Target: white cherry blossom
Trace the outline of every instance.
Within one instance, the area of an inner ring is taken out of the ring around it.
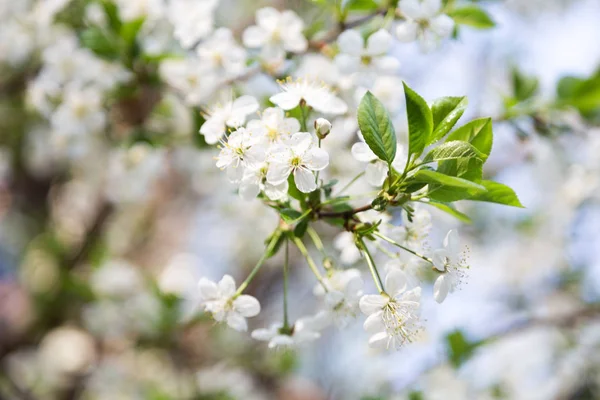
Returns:
[[[270,97],[270,101],[285,110],[290,110],[296,107],[303,101],[309,106],[318,111],[327,114],[337,115],[346,113],[348,108],[345,102],[333,94],[333,92],[326,84],[306,79],[299,78],[295,80],[289,79],[279,82],[283,92]]]
[[[420,286],[406,292],[407,279],[404,273],[398,270],[391,270],[385,278],[385,293],[376,295],[366,295],[361,298],[359,305],[362,312],[368,316],[364,324],[364,329],[370,334],[369,345],[373,347],[398,348],[405,344],[413,341],[420,329],[419,320],[419,314],[421,291]]]
[[[238,128],[244,124],[247,116],[257,111],[259,107],[257,100],[251,96],[245,95],[233,100],[227,100],[223,103],[215,105],[209,113],[207,118],[200,130],[208,144],[215,144],[225,135],[227,128]]]
[[[363,282],[359,269],[348,269],[346,270],[335,270],[329,271],[327,277],[323,279],[324,284],[328,291],[320,284],[316,285],[313,291],[316,296],[323,298],[327,312],[331,317],[339,328],[345,327],[357,314],[359,309],[358,304],[363,292]]]
[[[267,175],[267,181],[274,185],[279,185],[286,181],[292,173],[298,190],[304,193],[309,193],[315,190],[317,186],[313,172],[325,169],[329,163],[329,155],[325,150],[318,148],[315,144],[315,139],[310,133],[304,132],[300,132],[295,134],[284,144],[278,146],[272,150],[270,157],[270,163]]]
[[[237,76],[245,70],[246,66],[246,52],[243,47],[238,45],[230,29],[224,28],[219,28],[208,38],[203,43],[197,47],[196,51],[199,57],[199,63],[206,66],[211,70],[217,72],[221,72],[225,78],[229,78]]]
[[[247,331],[247,323],[246,318],[253,317],[259,314],[260,310],[260,304],[257,299],[249,295],[236,295],[236,287],[234,279],[230,275],[226,275],[217,283],[204,278],[200,279],[198,284],[201,304],[207,312],[210,312],[215,320],[219,322],[225,322],[232,328],[239,331]]]
[[[340,253],[340,261],[345,265],[351,265],[355,263],[360,260],[362,256],[360,251],[355,244],[355,240],[354,236],[351,232],[343,231],[338,234],[334,239],[333,245]]]
[[[285,330],[282,323],[277,323],[273,324],[268,328],[262,328],[253,331],[251,335],[254,339],[268,342],[269,349],[282,348],[292,348],[307,342],[315,341],[321,336],[320,331],[327,326],[327,314],[322,312],[312,316],[299,318],[294,324],[292,328]]]
[[[267,163],[263,163],[258,166],[251,166],[245,169],[240,183],[239,192],[240,196],[245,200],[253,200],[262,191],[270,200],[277,201],[286,199],[289,185],[287,181],[277,185],[273,185],[266,180],[268,165]]]
[[[356,160],[367,164],[365,171],[365,177],[368,183],[374,186],[381,186],[385,180],[387,176],[389,168],[387,163],[376,156],[365,142],[361,141],[354,144],[351,149],[351,153]],[[392,164],[392,165],[396,170],[403,171],[406,161],[406,156],[404,146],[401,144],[397,144],[396,156]],[[362,139],[362,135],[358,136]]]
[[[338,39],[338,45],[340,49],[340,53],[336,56],[335,61],[337,66],[342,73],[359,73],[361,77],[360,81],[369,84],[376,78],[377,74],[394,74],[398,69],[400,64],[396,57],[386,55],[391,50],[392,42],[392,36],[385,29],[381,29],[370,35],[365,44],[361,34],[355,30],[347,30],[340,35]]]
[[[188,59],[179,59],[167,60],[161,63],[160,68],[161,77],[173,88],[183,95],[187,104],[198,106],[208,99],[214,92],[219,81],[210,68],[193,57]]]
[[[402,225],[395,227],[391,230],[390,235],[400,243],[410,248],[415,249],[422,248],[424,242],[431,230],[431,214],[426,210],[421,207],[416,207],[412,216],[412,221],[409,220],[407,212],[403,209],[402,216]]]
[[[174,28],[173,34],[183,48],[190,48],[200,40],[208,36],[214,28],[214,12],[220,0],[170,0],[168,7],[168,16]]]
[[[64,138],[69,138],[75,136],[81,136],[100,132],[104,127],[106,123],[106,113],[103,108],[103,95],[93,88],[82,89],[72,88],[63,95],[63,101],[51,116],[51,124],[54,132]]]
[[[308,43],[302,32],[304,28],[304,23],[296,13],[290,10],[286,10],[281,12],[271,7],[260,8],[256,13],[256,25],[251,26],[246,29],[243,34],[243,41],[245,46],[249,48],[261,48],[261,57],[267,61],[280,60],[284,60],[286,52],[302,53],[307,49]]]
[[[257,136],[265,138],[268,143],[280,143],[281,141],[289,139],[292,135],[300,131],[300,124],[296,118],[286,118],[284,110],[277,107],[272,107],[264,110],[261,115],[261,118],[249,121],[246,128],[251,131]]]
[[[436,280],[434,284],[434,298],[439,303],[443,302],[449,293],[453,292],[460,284],[465,275],[468,268],[465,255],[460,253],[459,235],[454,229],[447,233],[443,243],[444,247],[440,249],[435,250],[433,254],[433,260],[435,268],[442,273]]]
[[[454,21],[447,15],[441,13],[442,9],[442,0],[401,0],[398,4],[398,8],[402,15],[406,16],[406,20],[396,26],[396,35],[399,40],[405,42],[412,42],[417,40],[421,48],[424,52],[432,51],[442,39],[448,38],[451,34],[454,28]]]
[[[217,158],[216,166],[222,169],[226,169],[228,178],[233,182],[239,182],[242,178],[245,167],[255,167],[261,164],[266,159],[266,150],[261,144],[259,139],[251,134],[249,131],[243,128],[240,128],[230,134],[226,141],[223,141],[221,151]]]

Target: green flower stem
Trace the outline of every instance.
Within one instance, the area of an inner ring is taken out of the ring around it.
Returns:
[[[283,330],[289,330],[288,309],[288,280],[289,258],[289,242],[286,238],[285,247],[285,254],[283,272],[283,293],[284,297],[283,302],[284,309],[283,310]]]
[[[367,261],[368,266],[376,286],[380,294],[385,293],[384,286],[381,278],[375,264],[371,254],[366,245],[363,238],[360,238],[360,242],[362,249]]]
[[[300,104],[301,116],[301,131],[304,132],[308,132],[307,123],[308,117],[310,113],[310,111],[304,100],[301,100]]]
[[[246,279],[238,288],[234,296],[235,297],[240,296],[253,279],[267,259],[269,254],[274,250],[282,234],[278,229],[274,234],[265,251],[255,266]]]
[[[406,251],[432,264],[433,264],[433,260],[432,259],[406,247],[400,244],[378,232],[374,232],[374,235],[385,241]]]
[[[306,259],[309,266],[319,282],[322,285],[326,292],[328,291],[327,287],[324,282],[323,278],[318,269],[314,261],[310,256],[303,242],[299,238],[294,236],[293,240],[295,244]]]
[[[315,229],[310,226],[307,228],[307,232],[309,236],[313,242],[315,246],[324,257],[327,257],[323,243],[321,239]]]

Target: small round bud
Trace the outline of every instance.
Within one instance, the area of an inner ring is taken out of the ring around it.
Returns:
[[[319,138],[319,139],[323,139],[330,133],[332,126],[330,122],[326,119],[322,118],[318,118],[314,123],[314,127],[316,131],[316,133]]]

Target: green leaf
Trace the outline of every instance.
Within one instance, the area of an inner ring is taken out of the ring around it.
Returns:
[[[296,210],[288,208],[287,208],[280,211],[280,215],[283,220],[287,223],[292,223],[303,215],[302,213]]]
[[[470,26],[479,29],[488,29],[493,27],[496,25],[492,18],[483,10],[479,7],[473,5],[471,6],[465,6],[451,10],[448,14],[457,24]]]
[[[120,31],[122,23],[119,15],[119,11],[116,4],[110,0],[102,0],[101,3],[107,18],[110,27],[113,32],[117,33]]]
[[[473,223],[472,222],[471,218],[465,214],[457,210],[449,204],[433,201],[425,203],[439,209],[440,210],[445,212],[463,222],[469,224]]]
[[[564,77],[560,80],[557,89],[558,101],[559,105],[567,105],[575,108],[587,119],[596,122],[600,119],[600,69],[588,79],[570,76]]]
[[[281,247],[281,245],[285,242],[286,236],[287,235],[282,234],[279,230],[265,240],[265,244],[267,247],[271,242],[273,240],[277,241],[272,249],[272,250],[266,253],[266,258],[269,258],[275,255]],[[267,248],[268,251],[268,246]]]
[[[292,174],[288,177],[288,195],[298,200],[302,203],[304,203],[306,198],[305,194],[299,191],[296,186],[294,178]]]
[[[476,195],[468,199],[470,200],[488,202],[496,203],[520,208],[524,208],[513,189],[503,184],[492,181],[483,180],[483,181],[478,182],[487,189],[487,191]]]
[[[83,46],[89,49],[102,58],[110,60],[116,60],[119,56],[119,45],[118,40],[108,35],[100,29],[95,27],[92,27],[82,32],[80,40]]]
[[[457,140],[446,142],[430,151],[422,161],[426,163],[437,161],[477,158],[481,159],[485,156],[472,145],[468,142]]]
[[[539,81],[536,77],[532,76],[528,76],[523,73],[517,67],[513,68],[511,73],[512,77],[513,93],[514,97],[519,101],[524,101],[531,98],[533,96],[538,92],[539,85]]]
[[[432,112],[425,100],[403,82],[405,95],[407,116],[408,120],[409,140],[409,157],[414,154],[418,157],[421,155],[428,142],[433,130],[433,117]]]
[[[367,92],[362,99],[358,109],[358,124],[365,141],[369,147],[381,160],[385,161],[389,164],[393,163],[396,153],[396,134],[390,117],[387,111],[383,105],[371,92]]]
[[[309,222],[308,219],[304,219],[299,223],[297,224],[293,232],[296,237],[301,238],[303,237],[308,227]]]
[[[447,137],[446,142],[460,140],[471,143],[482,155],[482,160],[485,162],[490,154],[493,143],[493,130],[491,118],[483,118],[472,121],[457,129]]]
[[[348,0],[343,2],[343,8],[348,11],[373,11],[378,9],[379,5],[375,0]]]
[[[472,342],[468,340],[460,330],[457,330],[452,332],[446,336],[446,342],[449,359],[452,364],[456,367],[458,367],[470,358],[473,354],[476,348],[484,343],[481,341]]]
[[[123,24],[120,30],[120,35],[124,42],[127,48],[129,48],[134,44],[138,34],[143,25],[145,21],[144,17],[129,21]]]
[[[468,180],[443,174],[435,171],[427,170],[420,170],[413,176],[414,182],[424,182],[430,184],[437,184],[448,187],[455,188],[473,190],[479,192],[485,192],[486,188],[483,186]]]
[[[435,101],[432,107],[433,121],[433,132],[429,138],[427,144],[431,144],[436,142],[445,136],[453,127],[466,110],[468,103],[468,99],[465,97],[443,97]]]

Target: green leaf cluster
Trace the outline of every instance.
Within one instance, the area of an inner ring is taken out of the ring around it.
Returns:
[[[145,19],[141,18],[130,21],[122,21],[119,14],[118,9],[112,1],[106,0],[99,1],[105,14],[107,22],[107,27],[91,26],[81,32],[80,39],[83,46],[94,52],[97,56],[111,61],[120,60],[127,66],[131,68],[135,59],[141,55],[137,39],[139,33],[144,24]]]
[[[466,97],[445,97],[435,100],[430,108],[424,99],[405,83],[404,88],[408,126],[408,148],[407,161],[404,171],[396,171],[391,164],[396,156],[397,140],[392,120],[382,104],[370,91],[362,99],[358,112],[358,123],[365,141],[374,154],[390,166],[389,178],[384,185],[382,192],[372,206],[378,209],[384,208],[388,205],[404,205],[407,194],[419,192],[416,198],[411,196],[410,200],[427,198],[430,204],[464,221],[468,221],[468,217],[455,209],[450,203],[460,200],[469,200],[495,203],[517,207],[522,206],[513,190],[503,184],[483,179],[483,166],[491,153],[493,142],[493,126],[490,118],[475,119],[455,129],[456,124],[465,112],[468,102]],[[523,93],[531,91],[532,85],[524,85]]]

